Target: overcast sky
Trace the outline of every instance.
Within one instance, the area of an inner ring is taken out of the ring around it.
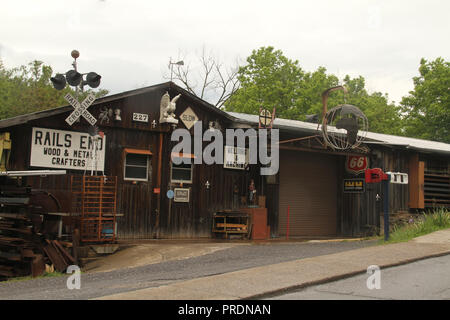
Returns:
[[[186,63],[193,65],[203,47],[212,52],[223,62],[231,66],[238,59],[244,63],[253,49],[270,45],[281,50],[289,59],[298,60],[303,70],[312,71],[322,66],[342,79],[346,74],[365,77],[368,92],[379,91],[389,94],[389,99],[397,102],[413,88],[412,77],[418,74],[419,61],[423,57],[430,60],[440,56],[448,61],[450,52],[450,1],[443,0],[413,1],[377,1],[373,0],[335,1],[310,0],[306,1],[271,0],[185,1],[84,0],[70,1],[4,0],[0,12],[0,56],[7,67],[19,66],[37,58],[52,66],[55,72],[65,72],[71,68],[72,59],[69,54],[73,48],[79,50],[78,68],[82,72],[94,71],[102,75],[102,87],[116,93],[167,81],[169,58],[176,59],[183,56]]]

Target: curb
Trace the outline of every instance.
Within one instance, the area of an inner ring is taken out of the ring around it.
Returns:
[[[320,280],[313,281],[298,285],[287,287],[280,289],[243,298],[237,300],[258,300],[272,297],[298,290],[307,288],[312,286],[319,285],[336,281],[353,277],[359,275],[366,274],[368,270],[363,270],[359,271],[351,272],[331,277],[324,278]],[[395,263],[380,265],[380,269],[385,269],[407,264],[423,260],[445,256],[450,254],[450,249],[448,252],[442,253],[433,254],[421,257],[410,259],[400,261]]]

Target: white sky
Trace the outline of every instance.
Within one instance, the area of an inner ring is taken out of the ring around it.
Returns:
[[[116,93],[168,81],[162,76],[167,75],[169,58],[176,60],[181,53],[186,53],[185,63],[194,65],[196,57],[203,47],[214,52],[225,64],[231,65],[239,58],[243,63],[253,49],[270,45],[281,50],[288,58],[299,61],[303,70],[312,71],[322,65],[342,79],[346,74],[365,77],[367,90],[386,92],[396,103],[413,88],[412,77],[418,74],[419,61],[423,57],[430,60],[440,56],[448,61],[450,52],[450,0],[406,1],[345,0],[337,1],[240,0],[216,1],[193,0],[189,1],[85,0],[70,1],[54,0],[2,0],[0,15],[0,56],[7,67],[19,66],[35,59],[43,61],[53,67],[54,72],[65,72],[71,68],[72,59],[69,54],[73,48],[79,50],[78,68],[82,72],[94,71],[102,75],[102,87]]]

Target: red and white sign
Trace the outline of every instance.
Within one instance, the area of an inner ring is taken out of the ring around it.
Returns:
[[[347,171],[352,173],[357,174],[364,172],[364,170],[368,168],[368,158],[364,156],[347,156],[346,169]]]

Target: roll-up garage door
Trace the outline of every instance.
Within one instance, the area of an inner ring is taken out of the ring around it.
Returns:
[[[289,205],[289,236],[336,236],[337,230],[337,158],[333,156],[324,154],[281,150],[280,155],[279,214],[278,235],[285,236],[287,232],[287,211]]]

